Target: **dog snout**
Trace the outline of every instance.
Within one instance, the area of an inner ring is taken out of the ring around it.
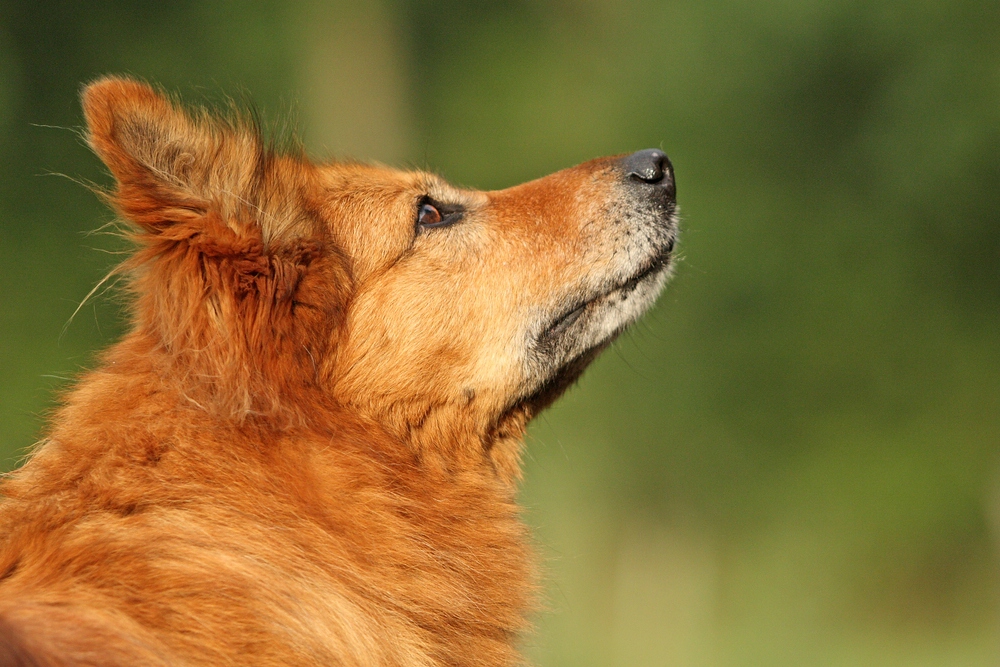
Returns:
[[[630,181],[642,183],[659,189],[671,199],[676,196],[676,189],[672,164],[666,154],[658,149],[646,149],[624,157],[621,161],[626,177]]]

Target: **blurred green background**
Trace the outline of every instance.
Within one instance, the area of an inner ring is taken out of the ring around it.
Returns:
[[[0,0],[0,467],[11,468],[34,439],[60,390],[122,332],[122,307],[116,297],[95,298],[66,326],[78,303],[114,263],[115,239],[89,234],[112,217],[86,188],[57,174],[108,185],[108,175],[79,139],[78,87],[101,73],[129,73],[162,84],[193,102],[250,99],[273,124],[296,127],[316,157],[347,156],[436,170],[458,184],[497,189],[603,154],[662,146],[676,165],[684,227],[678,275],[653,313],[604,355],[569,394],[532,426],[523,497],[546,566],[548,604],[525,648],[541,666],[997,665],[1000,656],[1000,3],[979,1],[807,0],[604,2],[598,0],[331,2],[77,2]]]

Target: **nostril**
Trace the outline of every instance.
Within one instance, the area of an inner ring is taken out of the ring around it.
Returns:
[[[625,175],[636,180],[653,185],[668,187],[673,183],[673,168],[666,153],[657,148],[647,148],[646,150],[637,152],[622,158],[622,166],[625,170]]]
[[[633,153],[622,158],[621,163],[629,180],[634,180],[657,186],[665,190],[668,196],[672,197],[676,196],[676,188],[674,184],[674,169],[666,153],[657,148],[647,148],[646,150]]]
[[[669,179],[670,163],[665,153],[658,149],[646,149],[623,158],[622,163],[627,176],[651,184],[660,184],[666,175]]]

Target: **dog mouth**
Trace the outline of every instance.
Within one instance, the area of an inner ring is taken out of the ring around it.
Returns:
[[[599,310],[603,306],[627,301],[640,285],[646,282],[652,282],[670,267],[675,240],[671,238],[660,252],[644,264],[628,279],[574,303],[554,319],[542,332],[538,337],[538,343],[543,348],[568,335],[576,323],[589,312]]]
[[[652,304],[659,292],[665,275],[670,267],[674,242],[671,238],[662,251],[645,263],[630,277],[577,302],[556,316],[537,338],[535,345],[538,383],[514,404],[528,406],[535,413],[546,407],[575,382],[589,365],[613,339]]]

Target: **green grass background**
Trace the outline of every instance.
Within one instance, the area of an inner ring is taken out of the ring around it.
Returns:
[[[1000,662],[1000,4],[980,1],[808,0],[604,2],[598,0],[331,2],[0,1],[0,468],[11,468],[37,437],[56,396],[123,330],[121,300],[113,295],[90,300],[67,327],[75,307],[115,262],[116,240],[91,233],[112,217],[77,179],[109,184],[108,175],[80,141],[79,85],[103,73],[129,73],[162,84],[192,101],[252,100],[272,126],[297,128],[316,157],[349,156],[436,170],[460,185],[501,188],[600,155],[662,146],[676,166],[683,217],[682,258],[676,278],[654,311],[600,359],[571,392],[532,426],[523,498],[545,562],[548,604],[525,648],[541,666],[973,666]]]

